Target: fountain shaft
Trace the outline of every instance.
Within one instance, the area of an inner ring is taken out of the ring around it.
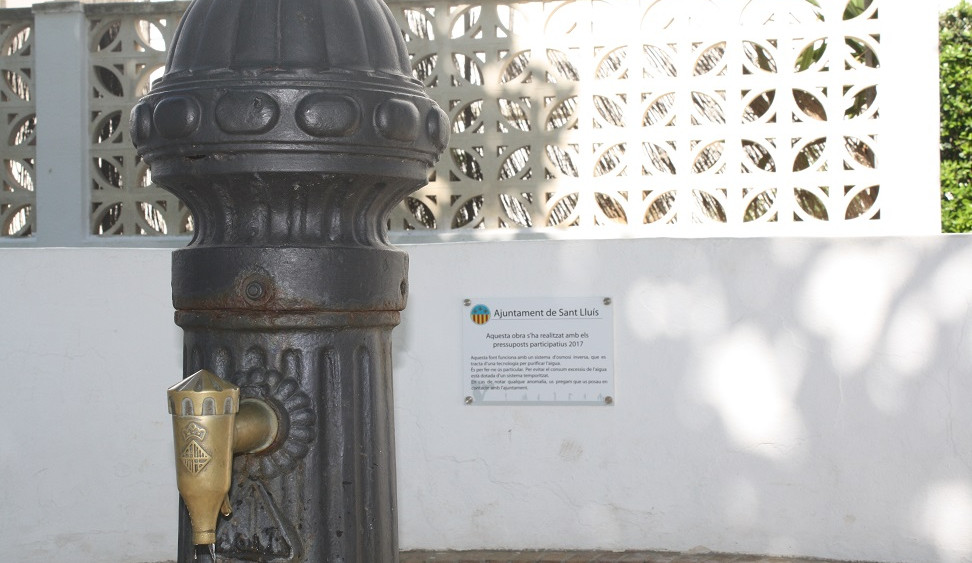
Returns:
[[[388,214],[407,194],[421,187],[448,139],[448,119],[413,78],[402,37],[386,5],[379,0],[193,0],[172,43],[165,74],[132,112],[131,136],[157,183],[177,195],[192,211],[195,230],[191,245],[173,253],[172,287],[176,322],[184,331],[184,377],[204,369],[239,387],[240,399],[262,400],[280,418],[276,440],[260,452],[239,456],[233,466],[229,499],[232,515],[216,522],[215,549],[219,561],[340,562],[381,563],[398,561],[390,333],[406,304],[408,255],[387,243]],[[186,514],[182,516],[179,563],[196,559]]]

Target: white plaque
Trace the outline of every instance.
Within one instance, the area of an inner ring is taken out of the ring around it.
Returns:
[[[474,298],[466,300],[462,309],[463,363],[463,390],[466,404],[524,404],[611,405],[614,399],[613,356],[613,318],[611,300],[603,297],[591,298]]]

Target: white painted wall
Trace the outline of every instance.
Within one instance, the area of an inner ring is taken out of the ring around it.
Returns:
[[[173,542],[177,509],[171,459],[173,453],[163,389],[181,377],[181,334],[172,322],[169,280],[169,250],[0,249],[0,379],[6,403],[0,412],[0,560],[55,563],[136,562],[174,559]]]
[[[921,238],[809,239],[674,239],[463,243],[408,246],[412,261],[410,305],[396,334],[396,396],[401,542],[403,548],[643,548],[681,550],[700,545],[719,551],[789,554],[894,562],[972,562],[972,330],[972,238],[966,235]],[[164,390],[181,375],[179,332],[170,320],[168,251],[156,249],[4,249],[0,251],[0,376],[6,400],[0,416],[0,553],[19,562],[128,563],[174,558],[176,500]],[[616,404],[611,407],[468,407],[461,401],[459,340],[464,296],[611,296],[615,302]]]

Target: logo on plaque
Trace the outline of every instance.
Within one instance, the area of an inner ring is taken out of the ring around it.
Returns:
[[[470,315],[473,322],[480,325],[487,323],[490,319],[491,313],[490,309],[486,306],[478,303],[472,310]]]

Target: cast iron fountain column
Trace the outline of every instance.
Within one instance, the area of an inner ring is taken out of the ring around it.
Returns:
[[[181,198],[192,211],[196,235],[188,247],[174,252],[172,285],[177,324],[185,330],[185,377],[203,368],[240,387],[240,398],[263,398],[281,419],[278,438],[265,454],[237,457],[229,496],[233,514],[216,525],[216,551],[220,561],[387,562],[398,561],[393,427],[390,333],[406,303],[407,255],[387,244],[386,215],[404,196],[425,183],[429,169],[447,142],[448,120],[413,78],[401,35],[387,7],[379,0],[195,0],[189,7],[172,45],[165,74],[132,112],[131,134],[141,156],[151,167],[153,180]],[[185,515],[180,526],[180,562],[192,561],[193,549]]]

